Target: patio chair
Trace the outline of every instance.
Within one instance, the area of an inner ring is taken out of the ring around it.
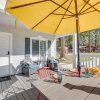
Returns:
[[[41,79],[48,77],[54,74],[52,72],[49,68],[50,67],[41,67],[43,68],[39,68],[38,71],[38,78]],[[40,91],[37,97],[37,100],[39,100],[41,92],[40,94]]]
[[[29,82],[37,80],[37,73],[38,75],[37,71],[39,67],[38,63],[33,61],[31,60],[33,59],[28,58],[24,59],[24,60],[20,62],[20,65],[22,70],[22,74],[29,77],[30,78],[26,81],[30,81]]]

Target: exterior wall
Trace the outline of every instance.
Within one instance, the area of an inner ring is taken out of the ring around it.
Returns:
[[[77,40],[76,42],[77,38],[77,34],[73,34],[73,68],[77,67]]]
[[[42,37],[48,39],[52,41],[51,55],[54,57],[55,57],[55,50],[54,49],[56,48],[52,48],[55,46],[54,36],[50,34],[40,33],[27,30],[18,29],[14,29],[13,27],[8,26],[0,25],[0,32],[11,33],[12,35],[12,54],[11,59],[12,71],[13,69],[12,74],[17,73],[20,71],[19,68],[20,70],[19,66],[18,66],[21,60],[25,59],[25,38],[36,37],[38,39],[40,37]]]

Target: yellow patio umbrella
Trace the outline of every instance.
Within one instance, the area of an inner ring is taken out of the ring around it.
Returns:
[[[79,38],[78,33],[81,32],[86,31],[91,29],[100,28],[100,0],[7,0],[7,1],[6,5],[5,10],[13,16],[18,20],[24,24],[25,26],[34,31],[49,33],[54,34],[62,34],[77,33],[78,49],[77,48],[78,56],[78,61],[77,63],[79,74],[80,77],[80,65],[79,48]]]

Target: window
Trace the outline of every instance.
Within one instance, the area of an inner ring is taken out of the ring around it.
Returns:
[[[46,41],[40,41],[40,56],[41,60],[46,58]]]
[[[33,60],[45,60],[49,54],[49,57],[51,55],[50,51],[51,52],[50,50],[51,42],[50,40],[43,40],[31,39],[31,43],[30,50],[31,55],[30,55]],[[48,54],[48,55],[47,56],[47,54]]]
[[[39,55],[39,40],[32,40],[32,56],[37,55]]]

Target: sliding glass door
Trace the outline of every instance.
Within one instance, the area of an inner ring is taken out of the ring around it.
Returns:
[[[30,53],[32,60],[37,61],[37,60],[41,61],[46,60],[48,53],[48,40],[43,40],[31,39],[30,44],[31,44],[30,49],[30,51],[31,55]]]

